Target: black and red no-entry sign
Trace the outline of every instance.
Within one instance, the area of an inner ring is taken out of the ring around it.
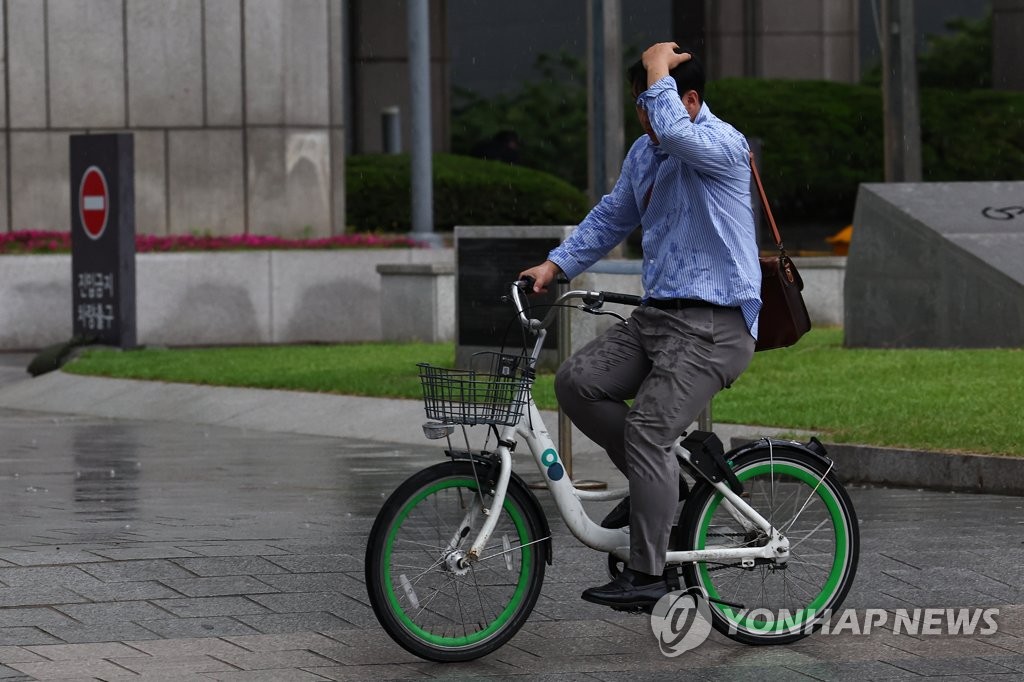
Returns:
[[[70,135],[70,157],[72,269],[72,327],[74,336],[91,341],[128,348],[136,346],[134,184],[134,147],[132,135],[122,134]]]
[[[78,201],[81,223],[87,235],[93,240],[100,239],[107,225],[110,205],[108,185],[102,170],[96,166],[90,166],[83,175],[79,186]]]

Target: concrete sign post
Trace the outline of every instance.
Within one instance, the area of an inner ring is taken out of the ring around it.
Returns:
[[[70,140],[72,267],[72,306],[73,336],[93,342],[128,348],[136,346],[135,263],[134,181],[133,138],[131,134],[104,134],[100,135],[71,135]]]

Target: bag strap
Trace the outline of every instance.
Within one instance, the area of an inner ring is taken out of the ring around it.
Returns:
[[[781,253],[785,254],[782,238],[772,213],[755,161],[753,151],[750,154],[750,163],[753,176],[756,183],[763,207],[764,212],[769,222],[774,240]]]

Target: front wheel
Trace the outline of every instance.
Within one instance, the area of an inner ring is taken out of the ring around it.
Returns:
[[[380,624],[399,645],[421,658],[442,662],[467,661],[489,654],[509,640],[526,621],[541,591],[548,548],[543,531],[546,526],[533,495],[516,477],[510,480],[502,510],[489,509],[493,499],[481,465],[462,460],[434,465],[412,476],[393,493],[380,511],[370,533],[365,564],[366,585],[371,603]],[[461,562],[484,522],[486,509],[502,516],[478,562]]]
[[[733,470],[745,489],[744,500],[790,540],[790,557],[785,561],[758,559],[744,567],[740,561],[699,562],[684,566],[686,585],[699,587],[709,600],[713,626],[727,637],[748,644],[784,644],[809,635],[841,605],[853,582],[859,555],[859,529],[852,503],[841,483],[823,460],[797,448],[775,443],[738,455],[732,462]],[[697,486],[681,514],[684,547],[698,549],[764,546],[768,537],[758,529],[751,530],[734,516],[732,506],[708,483]]]

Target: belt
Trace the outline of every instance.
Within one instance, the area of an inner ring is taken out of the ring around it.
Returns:
[[[728,307],[715,304],[700,299],[678,298],[673,299],[648,299],[644,305],[664,310],[677,310],[689,308],[716,308],[728,310],[737,309],[734,307]]]

